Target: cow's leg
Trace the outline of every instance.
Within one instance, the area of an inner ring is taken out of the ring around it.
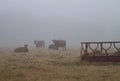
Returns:
[[[59,50],[57,49],[60,47],[56,46],[54,48],[55,50]]]
[[[44,44],[42,47],[43,48],[45,48]]]

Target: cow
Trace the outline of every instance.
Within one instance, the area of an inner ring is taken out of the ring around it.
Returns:
[[[49,49],[54,49],[54,50],[58,48],[53,44],[50,44],[48,48]]]
[[[36,48],[42,47],[43,49],[45,46],[45,42],[42,40],[34,40],[34,44],[36,45]]]
[[[55,49],[57,49],[58,51],[59,47],[63,49],[66,49],[66,40],[52,40],[52,41],[54,44]]]
[[[24,47],[19,47],[14,50],[14,52],[28,52],[28,45],[26,44],[25,43]]]

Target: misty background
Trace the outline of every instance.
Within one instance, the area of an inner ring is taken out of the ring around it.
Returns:
[[[67,46],[74,47],[78,47],[80,46],[80,42],[95,41],[119,41],[120,39],[120,0],[0,0],[0,47],[7,46],[14,46],[19,45],[17,46],[22,46],[25,44],[32,46],[34,45],[34,40],[43,40],[46,42],[46,46],[47,46],[52,43],[51,39],[62,39],[67,41]]]

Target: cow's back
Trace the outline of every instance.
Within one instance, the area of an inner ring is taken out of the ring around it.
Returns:
[[[28,52],[28,48],[22,47],[18,47],[20,48],[17,48],[13,51],[16,52]]]
[[[64,40],[53,40],[53,43],[57,46],[66,46],[66,41]]]

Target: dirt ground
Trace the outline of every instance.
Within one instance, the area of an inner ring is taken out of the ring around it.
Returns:
[[[7,50],[0,48],[0,81],[120,81],[120,63],[93,63],[81,62],[80,57],[80,49],[69,49],[62,51],[64,50],[57,50],[59,51],[44,49],[29,49],[31,50],[27,53],[14,53],[13,50]]]

